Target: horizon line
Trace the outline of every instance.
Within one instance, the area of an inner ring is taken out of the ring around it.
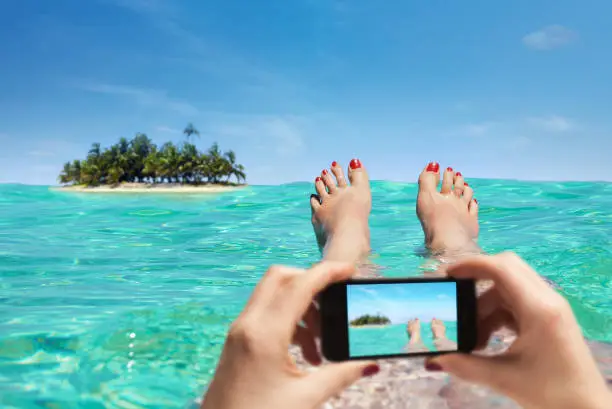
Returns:
[[[595,179],[589,180],[557,180],[539,179],[493,178],[470,177],[470,180],[510,182],[535,183],[545,184],[560,183],[599,183],[612,184],[612,180]],[[284,186],[298,184],[310,184],[314,185],[314,182],[310,181],[299,180],[295,181],[272,184],[257,184],[247,183],[247,186],[254,187]],[[59,187],[64,185],[58,184],[33,184],[25,182],[6,182],[0,181],[0,185],[15,185],[39,187]],[[370,182],[382,183],[381,182],[411,185],[417,185],[419,181],[410,182],[406,181],[377,179],[372,179]]]

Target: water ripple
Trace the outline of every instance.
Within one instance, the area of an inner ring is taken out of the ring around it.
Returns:
[[[320,257],[310,226],[308,200],[312,187],[305,182],[276,187],[252,187],[241,191],[211,196],[126,195],[118,196],[65,194],[38,187],[0,184],[0,407],[30,408],[47,407],[88,408],[186,407],[205,387],[215,367],[228,326],[240,310],[267,266],[280,263],[307,267]],[[531,263],[568,298],[588,338],[612,342],[612,185],[603,183],[533,183],[475,180],[471,181],[481,205],[481,245],[490,253],[513,249]],[[373,185],[374,210],[371,219],[374,258],[387,276],[418,275],[423,271],[422,232],[415,216],[416,185],[376,181]]]

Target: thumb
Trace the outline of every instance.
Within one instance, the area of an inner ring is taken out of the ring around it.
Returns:
[[[461,379],[470,382],[488,386],[497,389],[496,385],[504,385],[509,374],[505,360],[501,357],[490,357],[462,354],[444,354],[427,360],[426,365],[426,369],[433,371],[444,371]]]
[[[380,367],[376,362],[370,361],[348,361],[350,362],[335,363],[322,366],[317,370],[306,377],[307,387],[309,390],[309,394],[316,396],[319,403],[323,403],[330,398],[338,394],[361,378],[375,375],[380,371]]]

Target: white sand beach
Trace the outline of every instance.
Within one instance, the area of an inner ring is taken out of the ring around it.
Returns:
[[[88,193],[149,193],[188,194],[202,194],[219,193],[233,191],[246,187],[248,185],[224,185],[216,184],[195,185],[173,184],[157,184],[135,183],[124,183],[116,186],[107,185],[90,187],[81,185],[75,186],[68,186],[52,187],[51,189],[57,191]]]

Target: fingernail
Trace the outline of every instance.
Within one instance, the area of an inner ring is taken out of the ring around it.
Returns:
[[[464,182],[464,186],[468,186],[470,185],[466,182]]]
[[[442,369],[442,367],[438,364],[434,362],[427,362],[425,365],[425,369],[429,371],[435,372],[443,370]]]
[[[372,376],[376,374],[380,371],[380,369],[379,365],[375,364],[371,364],[373,365],[370,365],[365,368],[364,369],[362,373],[363,377],[368,377]]]
[[[428,165],[426,170],[429,172],[432,172],[437,173],[439,170],[439,164],[436,162],[430,162]]]
[[[316,177],[315,182],[320,182],[322,179],[320,177]]]
[[[462,176],[461,172],[457,172],[456,175],[458,177]]]
[[[478,200],[475,198],[473,199],[476,204],[478,204]]]
[[[453,172],[453,168],[451,167],[447,167],[446,171],[449,172]]]
[[[327,175],[328,173],[328,172],[325,168],[322,172],[323,175]]]
[[[350,168],[354,170],[362,167],[362,165],[359,159],[352,159],[350,163]]]
[[[337,166],[337,162],[335,161],[333,161],[331,165],[332,167],[336,167]]]

